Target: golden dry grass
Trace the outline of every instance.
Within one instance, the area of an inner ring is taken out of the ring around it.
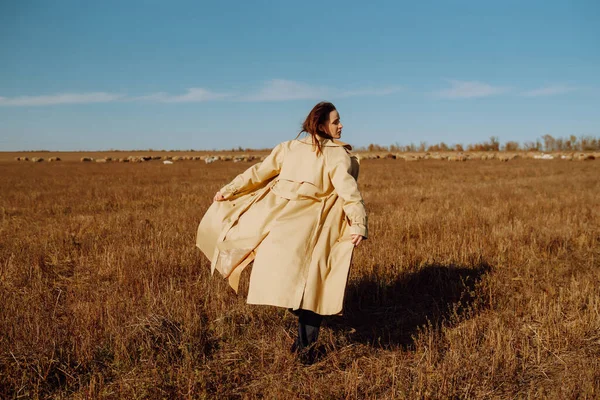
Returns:
[[[184,162],[168,166],[160,164],[0,163],[0,398],[257,398],[599,398],[600,386],[600,163],[518,160],[506,164],[490,161],[401,163],[392,159],[363,161],[360,184],[369,212],[371,237],[356,251],[347,290],[345,316],[326,318],[319,340],[327,353],[314,366],[302,367],[288,351],[297,327],[295,317],[282,309],[246,305],[242,296],[235,296],[220,278],[209,275],[209,263],[194,246],[196,228],[216,189],[250,164]]]

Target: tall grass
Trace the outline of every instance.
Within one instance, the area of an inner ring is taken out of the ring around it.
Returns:
[[[237,297],[218,276],[210,277],[208,262],[194,246],[196,227],[217,188],[249,165],[238,163],[187,163],[163,164],[0,163],[0,398],[204,398],[504,398],[508,397],[597,398],[600,394],[600,175],[597,163],[539,162],[521,159],[507,164],[492,161],[402,163],[392,160],[363,161],[359,183],[369,211],[371,237],[356,250],[347,291],[344,316],[326,318],[319,340],[325,353],[315,365],[305,368],[288,352],[297,327],[295,316],[279,308],[245,305],[243,294]]]

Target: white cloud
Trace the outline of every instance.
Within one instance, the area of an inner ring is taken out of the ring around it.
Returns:
[[[577,88],[572,86],[562,85],[550,85],[542,87],[533,90],[522,92],[521,95],[527,97],[531,97],[548,96],[562,94],[570,92],[577,90]]]
[[[321,99],[329,97],[332,90],[330,88],[322,86],[314,86],[298,82],[280,79],[275,79],[268,82],[255,93],[248,94],[240,97],[239,100],[246,101],[282,101],[308,99]]]
[[[265,82],[267,83],[255,93],[251,93],[247,95],[240,96],[237,100],[258,102],[263,101],[276,101],[329,99],[359,96],[377,96],[388,95],[400,91],[401,87],[393,86],[378,88],[367,88],[351,90],[340,90],[332,87],[324,86],[317,86],[295,81],[280,79],[276,79]]]
[[[379,96],[388,95],[400,91],[400,87],[392,86],[377,88],[362,88],[351,90],[341,90],[325,86],[316,86],[300,82],[280,79],[276,79],[267,82],[260,88],[254,92],[242,94],[215,92],[202,88],[190,88],[183,94],[171,94],[164,92],[160,92],[139,96],[130,96],[103,92],[81,93],[68,93],[38,96],[0,97],[0,106],[35,106],[116,102],[132,102],[179,103],[202,102],[221,100],[253,102],[284,101],[310,99],[318,100],[362,96]]]
[[[478,98],[491,96],[505,93],[511,90],[507,87],[493,86],[486,83],[475,81],[469,81],[449,80],[450,88],[434,92],[435,97],[450,99],[455,99]]]
[[[338,97],[343,97],[366,96],[383,96],[388,95],[399,92],[403,90],[403,88],[399,86],[387,86],[389,87],[375,88],[366,88],[353,90],[343,91],[339,93]]]
[[[9,98],[5,97],[0,97],[0,106],[44,106],[49,105],[72,104],[101,103],[116,101],[124,98],[124,95],[102,92],[94,92],[92,93],[66,93],[50,95],[34,96],[21,96]]]
[[[189,88],[185,94],[179,95],[173,95],[163,92],[155,93],[148,95],[130,98],[130,101],[142,100],[143,101],[150,101],[166,103],[202,102],[208,101],[225,99],[232,96],[231,94],[214,92],[201,88]]]

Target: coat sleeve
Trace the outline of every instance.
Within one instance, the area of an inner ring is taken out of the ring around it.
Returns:
[[[327,161],[328,174],[331,181],[337,194],[342,198],[344,203],[343,207],[344,211],[351,223],[350,230],[350,234],[359,234],[366,238],[368,234],[366,209],[355,178],[351,174],[351,160],[349,155],[346,150],[340,147],[331,152]]]
[[[263,182],[279,174],[283,160],[284,152],[284,148],[283,144],[278,144],[272,151],[263,161],[249,168],[241,174],[234,178],[231,182],[220,189],[219,192],[227,199],[238,193],[251,190],[259,185]]]

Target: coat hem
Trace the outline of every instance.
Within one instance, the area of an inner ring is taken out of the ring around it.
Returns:
[[[320,315],[327,316],[342,316],[343,308],[337,312],[331,313],[326,313],[322,314],[317,311],[319,310],[311,309],[312,308],[295,307],[290,304],[290,305],[275,304],[270,302],[264,301],[257,301],[247,300],[247,304],[251,305],[270,306],[294,310],[304,310],[311,311]]]

